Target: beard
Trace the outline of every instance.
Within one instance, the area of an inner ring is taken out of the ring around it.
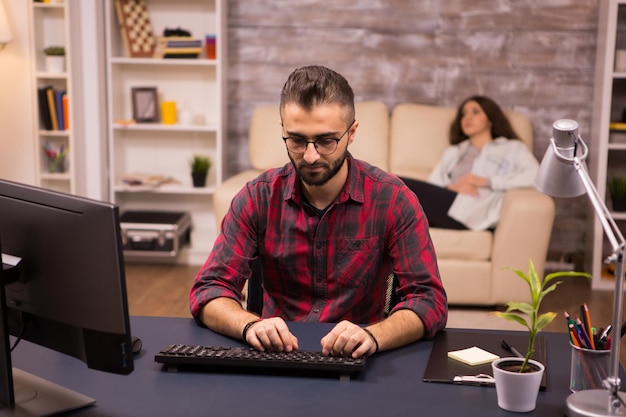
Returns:
[[[317,161],[312,165],[307,164],[302,158],[298,163],[294,160],[291,154],[288,155],[300,179],[306,184],[310,186],[321,186],[325,184],[339,172],[346,159],[346,153],[345,149],[339,158],[329,162],[324,161],[321,159]],[[319,172],[311,172],[305,168],[308,167],[319,167],[324,168]]]

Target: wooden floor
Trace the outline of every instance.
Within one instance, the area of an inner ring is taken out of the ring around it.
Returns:
[[[126,268],[126,274],[129,309],[131,315],[152,316],[190,317],[189,309],[189,292],[195,276],[200,267],[195,266],[146,264],[128,264]],[[613,292],[609,291],[592,291],[590,281],[582,278],[565,279],[555,292],[547,295],[543,303],[542,311],[554,311],[559,315],[544,331],[563,332],[567,331],[563,312],[567,311],[573,317],[578,316],[580,304],[587,303],[591,313],[591,321],[596,328],[605,327],[612,322]],[[622,343],[621,354],[621,363],[626,365],[626,343]],[[488,311],[494,308],[487,307]]]

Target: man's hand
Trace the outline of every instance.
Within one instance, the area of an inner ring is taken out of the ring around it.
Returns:
[[[298,339],[289,330],[284,320],[278,317],[274,317],[260,320],[249,327],[245,335],[246,339],[245,342],[259,351],[285,351],[287,352],[298,349]]]
[[[339,323],[325,336],[321,340],[322,351],[325,355],[340,356],[349,356],[356,358],[366,355],[369,356],[376,352],[377,347],[372,336],[361,327],[348,321],[344,320]]]

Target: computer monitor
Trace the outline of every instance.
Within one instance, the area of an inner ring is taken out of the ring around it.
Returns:
[[[11,368],[10,344],[21,338],[82,360],[90,368],[118,374],[129,374],[133,369],[133,362],[121,236],[119,221],[119,211],[116,205],[18,183],[0,180],[0,251],[3,262],[0,293],[0,415],[47,415],[92,404],[95,400],[16,369]],[[65,394],[77,394],[77,400],[65,398]]]

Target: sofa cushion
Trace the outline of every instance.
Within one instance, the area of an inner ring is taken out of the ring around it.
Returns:
[[[456,230],[435,228],[431,228],[430,233],[437,255],[438,259],[477,260],[489,260],[491,255],[493,242],[493,233],[488,231]]]

